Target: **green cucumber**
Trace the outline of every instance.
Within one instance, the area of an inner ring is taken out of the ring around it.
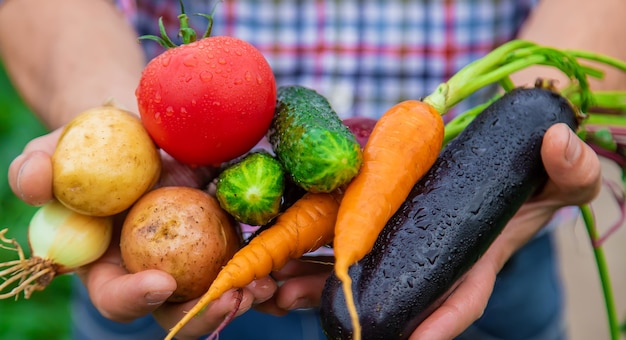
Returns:
[[[221,207],[229,213],[239,222],[255,226],[266,224],[279,214],[285,185],[285,172],[280,162],[266,151],[256,151],[250,153],[237,162],[229,166],[221,172],[216,181],[216,195]]]
[[[278,158],[293,181],[306,190],[312,192],[330,192],[343,185],[349,183],[358,172],[362,163],[363,158],[361,149],[354,135],[331,107],[327,99],[315,91],[301,86],[292,85],[279,87],[277,97],[277,105],[274,118],[268,132],[268,138]]]

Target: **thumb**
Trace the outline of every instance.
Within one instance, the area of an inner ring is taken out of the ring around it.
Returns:
[[[8,173],[9,185],[16,196],[28,204],[36,206],[41,205],[49,201],[53,198],[52,189],[52,167],[51,158],[62,130],[58,129],[51,133],[34,139],[27,144],[22,153],[11,162]]]
[[[557,124],[548,129],[544,137],[541,153],[545,168],[550,179],[538,198],[550,199],[559,205],[578,205],[590,202],[596,197],[601,188],[601,168],[599,159],[596,153],[565,124]]]

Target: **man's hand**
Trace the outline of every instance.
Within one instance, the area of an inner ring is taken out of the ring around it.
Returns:
[[[166,329],[171,328],[198,299],[184,303],[176,304],[165,302],[177,287],[173,277],[163,271],[149,270],[133,274],[128,273],[123,267],[119,247],[119,234],[124,215],[120,214],[116,218],[114,237],[107,252],[95,262],[76,271],[86,287],[93,304],[103,316],[114,321],[127,322],[152,313],[159,324]],[[51,158],[62,129],[58,129],[51,133],[37,138],[28,143],[21,154],[14,159],[9,168],[9,179],[10,185],[15,194],[26,203],[37,206],[44,204],[52,199],[52,171]],[[194,338],[211,332],[223,321],[225,316],[233,311],[239,296],[233,291],[229,291],[218,300],[210,304],[200,317],[194,319],[180,331],[176,338],[183,339],[187,337]],[[208,167],[197,167],[191,168],[180,164],[162,152],[163,173],[158,185],[182,185],[194,187],[200,187],[216,175],[215,169]],[[271,277],[256,280],[243,289],[237,315],[242,314],[253,306],[270,299],[278,287]]]

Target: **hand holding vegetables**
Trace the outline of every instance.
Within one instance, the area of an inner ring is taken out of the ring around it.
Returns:
[[[121,216],[117,216],[113,240],[104,256],[87,266],[76,269],[78,276],[82,279],[90,294],[91,300],[101,313],[112,320],[127,321],[155,312],[158,320],[164,324],[172,323],[181,318],[192,302],[185,304],[163,304],[172,294],[176,288],[174,278],[162,271],[150,270],[130,275],[120,264],[122,263],[118,240],[121,223]],[[39,205],[52,200],[52,171],[51,156],[56,147],[61,129],[31,141],[20,156],[15,159],[10,168],[9,182],[16,195],[32,205]],[[173,160],[168,154],[160,153],[163,172],[158,185],[183,185],[191,187],[202,187],[218,173],[212,167],[190,167]],[[243,290],[243,300],[239,308],[241,312],[248,310],[253,303],[259,303],[270,298],[276,289],[276,285],[271,278],[260,278]],[[199,335],[211,331],[215,325],[220,323],[224,315],[233,309],[232,304],[235,300],[232,294],[226,294],[210,307],[211,312],[203,313],[200,331],[192,334]],[[102,156],[111,154],[104,152]]]
[[[468,274],[464,282],[457,288],[457,292],[426,320],[416,333],[430,335],[436,332],[444,336],[459,333],[478,316],[486,303],[496,272],[514,250],[518,248],[558,206],[577,203],[590,199],[598,188],[599,168],[595,153],[591,152],[583,142],[576,138],[570,138],[568,130],[555,126],[546,134],[543,147],[546,169],[558,182],[551,180],[539,200],[525,206],[504,230],[502,239],[497,241],[480,262]],[[174,283],[171,277],[159,271],[148,271],[131,275],[121,268],[118,247],[112,246],[105,257],[80,272],[95,304],[106,316],[114,320],[130,320],[153,311],[160,301],[164,301],[174,289]],[[312,281],[293,279],[275,292],[276,287],[270,278],[262,278],[245,290],[240,312],[247,310],[253,301],[264,301],[274,294],[281,297],[281,302],[271,301],[282,309],[287,308],[299,298],[316,290],[311,288]],[[34,140],[14,163],[23,169],[10,178],[12,187],[17,188],[17,180],[31,183],[33,178],[46,177],[46,167],[33,167],[33,156],[42,155],[41,151],[34,152],[30,150],[54,150],[55,134]],[[179,335],[191,334],[200,335],[212,330],[232,308],[233,297],[227,293],[205,310],[200,317],[190,321]],[[185,304],[165,304],[155,310],[154,314],[162,325],[173,325],[196,301],[191,301]],[[38,186],[30,191],[29,197],[46,196],[46,186]],[[567,149],[574,151],[571,159],[564,159]],[[187,174],[193,174],[187,167],[179,167]],[[535,208],[541,208],[541,216],[534,215]],[[574,202],[572,192],[580,194]],[[318,280],[317,292],[321,292],[321,286]],[[453,315],[445,312],[454,310]],[[261,308],[268,305],[261,303]]]

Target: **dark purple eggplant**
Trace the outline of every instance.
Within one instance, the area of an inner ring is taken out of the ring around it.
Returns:
[[[545,131],[552,125],[562,122],[574,129],[579,125],[577,111],[565,98],[549,89],[537,87],[514,89],[495,101],[471,122],[462,133],[445,147],[427,174],[415,185],[404,203],[390,220],[380,234],[371,252],[348,270],[353,282],[354,298],[361,325],[363,339],[406,339],[423,320],[442,303],[458,281],[483,254],[524,202],[546,183],[548,178],[541,159],[540,150]],[[335,275],[330,275],[323,292],[321,306],[321,319],[323,328],[329,339],[352,339],[352,326],[340,282]]]

